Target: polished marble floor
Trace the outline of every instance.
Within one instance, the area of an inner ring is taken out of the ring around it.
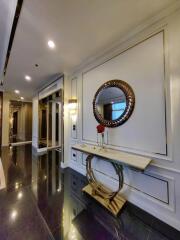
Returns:
[[[117,218],[114,217],[102,207],[81,192],[82,187],[86,185],[87,181],[85,177],[71,169],[61,169],[60,166],[61,157],[60,152],[54,150],[40,156],[33,154],[30,145],[13,147],[3,148],[1,152],[1,159],[3,166],[6,183],[6,188],[0,191],[0,240],[45,240],[49,239],[62,240],[157,240],[176,240],[180,239],[180,233],[136,207],[129,203],[125,207]]]

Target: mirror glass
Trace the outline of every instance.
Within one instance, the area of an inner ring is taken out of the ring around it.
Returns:
[[[48,121],[47,120],[48,106],[48,102],[46,98],[45,98],[41,100],[39,100],[39,148],[47,147],[47,125]]]
[[[49,95],[49,96],[39,100],[39,148],[52,147],[61,147],[61,146],[62,124],[63,123],[61,120],[63,116],[62,109],[62,103],[63,105],[62,98],[62,92],[61,90]]]
[[[116,120],[120,118],[125,111],[127,105],[126,101],[126,97],[124,93],[120,88],[114,87],[108,87],[99,92],[98,97],[97,95],[96,102],[97,110],[103,119],[108,120]]]
[[[116,80],[110,80],[101,85],[95,94],[93,101],[93,112],[96,119],[99,123],[106,127],[112,128],[117,127],[123,124],[128,120],[132,113],[134,109],[135,103],[135,95],[133,90],[130,85],[126,82],[122,80],[114,79]]]
[[[9,125],[9,142],[11,143],[24,142],[28,141],[32,141],[32,103],[23,101],[14,100],[10,100],[9,107],[9,120],[10,118]]]

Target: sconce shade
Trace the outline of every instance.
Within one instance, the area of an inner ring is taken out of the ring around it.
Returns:
[[[69,99],[68,102],[68,108],[71,110],[75,110],[77,106],[77,99]]]
[[[69,99],[68,102],[68,104],[73,103],[77,103],[77,99]]]

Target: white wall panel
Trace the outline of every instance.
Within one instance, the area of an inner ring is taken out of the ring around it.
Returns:
[[[163,202],[164,203],[169,204],[169,184],[167,180],[164,180],[162,176],[158,175],[154,176],[147,173],[146,174],[138,172],[133,171],[129,169],[126,169],[125,174],[125,180],[126,184],[142,192],[143,193],[148,195],[154,198]]]
[[[77,99],[77,79],[76,77],[72,79],[71,82],[71,98],[73,99]],[[78,138],[77,137],[77,119],[74,123],[71,118],[71,137],[74,139]]]
[[[96,134],[96,125],[98,124],[94,118],[92,104],[94,96],[98,88],[106,81],[114,79],[120,79],[125,81],[131,85],[135,93],[136,100],[135,109],[129,120],[123,125],[117,128],[109,129],[109,144],[114,146],[125,147],[151,153],[155,153],[166,154],[166,137],[165,114],[165,101],[164,58],[163,31],[140,43],[108,61],[103,64],[88,71],[83,74],[83,121],[83,140],[95,142],[97,137]]]

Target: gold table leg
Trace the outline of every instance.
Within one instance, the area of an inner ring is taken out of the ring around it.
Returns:
[[[91,154],[87,156],[86,163],[87,178],[89,182],[87,186],[82,189],[82,191],[87,193],[102,205],[110,211],[113,215],[117,216],[117,215],[125,204],[126,200],[120,196],[119,191],[122,189],[124,181],[123,172],[123,166],[119,164],[111,162],[118,176],[119,180],[119,185],[118,190],[113,192],[101,183],[97,181],[93,172],[92,165],[91,165],[93,157],[95,156]]]

